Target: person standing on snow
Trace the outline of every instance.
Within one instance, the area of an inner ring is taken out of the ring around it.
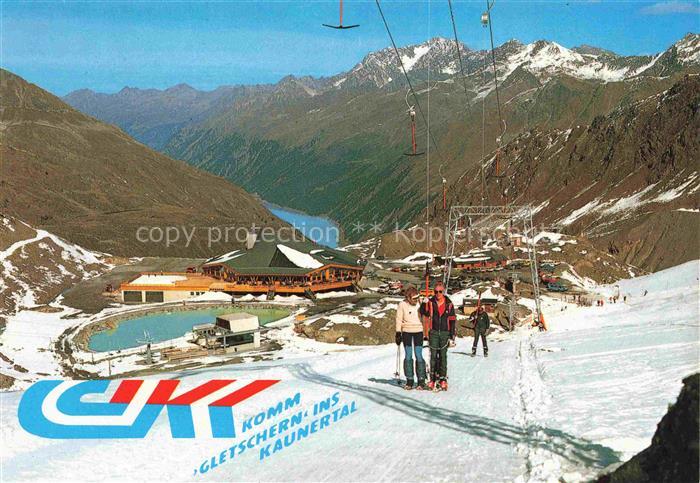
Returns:
[[[472,348],[472,356],[476,355],[479,337],[481,337],[482,345],[484,353],[484,357],[488,357],[488,348],[486,334],[490,326],[490,319],[483,306],[479,305],[474,313],[470,317],[474,325],[474,340]]]
[[[417,289],[413,286],[408,286],[405,291],[405,299],[399,303],[396,313],[396,345],[403,343],[405,352],[404,365],[404,372],[406,379],[405,389],[412,389],[414,385],[414,371],[413,356],[415,353],[415,359],[417,383],[417,389],[426,389],[426,363],[422,356],[423,338],[423,327],[419,315],[419,302]]]
[[[431,379],[428,387],[433,390],[437,384],[440,389],[447,390],[447,347],[454,344],[456,329],[456,317],[454,305],[445,294],[445,285],[441,282],[437,282],[434,288],[434,295],[421,304],[420,313],[425,317],[428,330],[429,343],[431,354]]]

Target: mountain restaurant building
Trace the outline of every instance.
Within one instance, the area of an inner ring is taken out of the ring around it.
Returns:
[[[351,253],[324,247],[307,240],[285,242],[259,240],[248,243],[247,249],[236,250],[207,260],[200,268],[199,273],[144,273],[119,287],[124,303],[163,302],[188,299],[209,292],[216,291],[231,294],[304,295],[312,297],[318,292],[338,290],[355,290],[363,274],[365,262]]]
[[[364,268],[364,262],[351,253],[320,246],[306,240],[280,243],[259,240],[249,250],[238,250],[208,260],[201,266],[202,274],[218,281],[212,288],[234,293],[257,293],[304,294],[333,290],[354,289],[361,279]]]

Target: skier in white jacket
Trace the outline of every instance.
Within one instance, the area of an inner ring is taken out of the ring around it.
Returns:
[[[396,345],[403,343],[405,352],[404,367],[404,371],[406,378],[405,390],[414,388],[414,370],[413,357],[415,353],[417,385],[417,389],[426,389],[426,364],[422,355],[422,351],[424,334],[423,327],[419,313],[419,303],[418,292],[416,288],[412,286],[408,286],[405,291],[405,299],[399,303],[396,313]]]

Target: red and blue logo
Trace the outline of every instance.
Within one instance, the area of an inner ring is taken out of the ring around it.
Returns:
[[[236,384],[236,380],[211,380],[188,390],[179,390],[180,380],[135,380],[122,380],[109,400],[104,397],[113,381],[105,380],[77,381],[43,380],[36,383],[26,390],[19,404],[18,413],[20,425],[28,432],[45,438],[62,439],[89,439],[144,438],[165,406],[172,436],[178,438],[213,437],[218,438],[234,438],[236,434],[234,422],[233,406],[261,392],[279,382],[279,380],[255,380],[244,385]]]

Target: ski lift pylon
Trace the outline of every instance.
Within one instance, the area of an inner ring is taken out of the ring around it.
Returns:
[[[342,30],[343,29],[350,29],[355,28],[360,26],[359,24],[349,25],[343,25],[343,0],[339,0],[339,25],[321,24],[324,26],[330,28]]]

